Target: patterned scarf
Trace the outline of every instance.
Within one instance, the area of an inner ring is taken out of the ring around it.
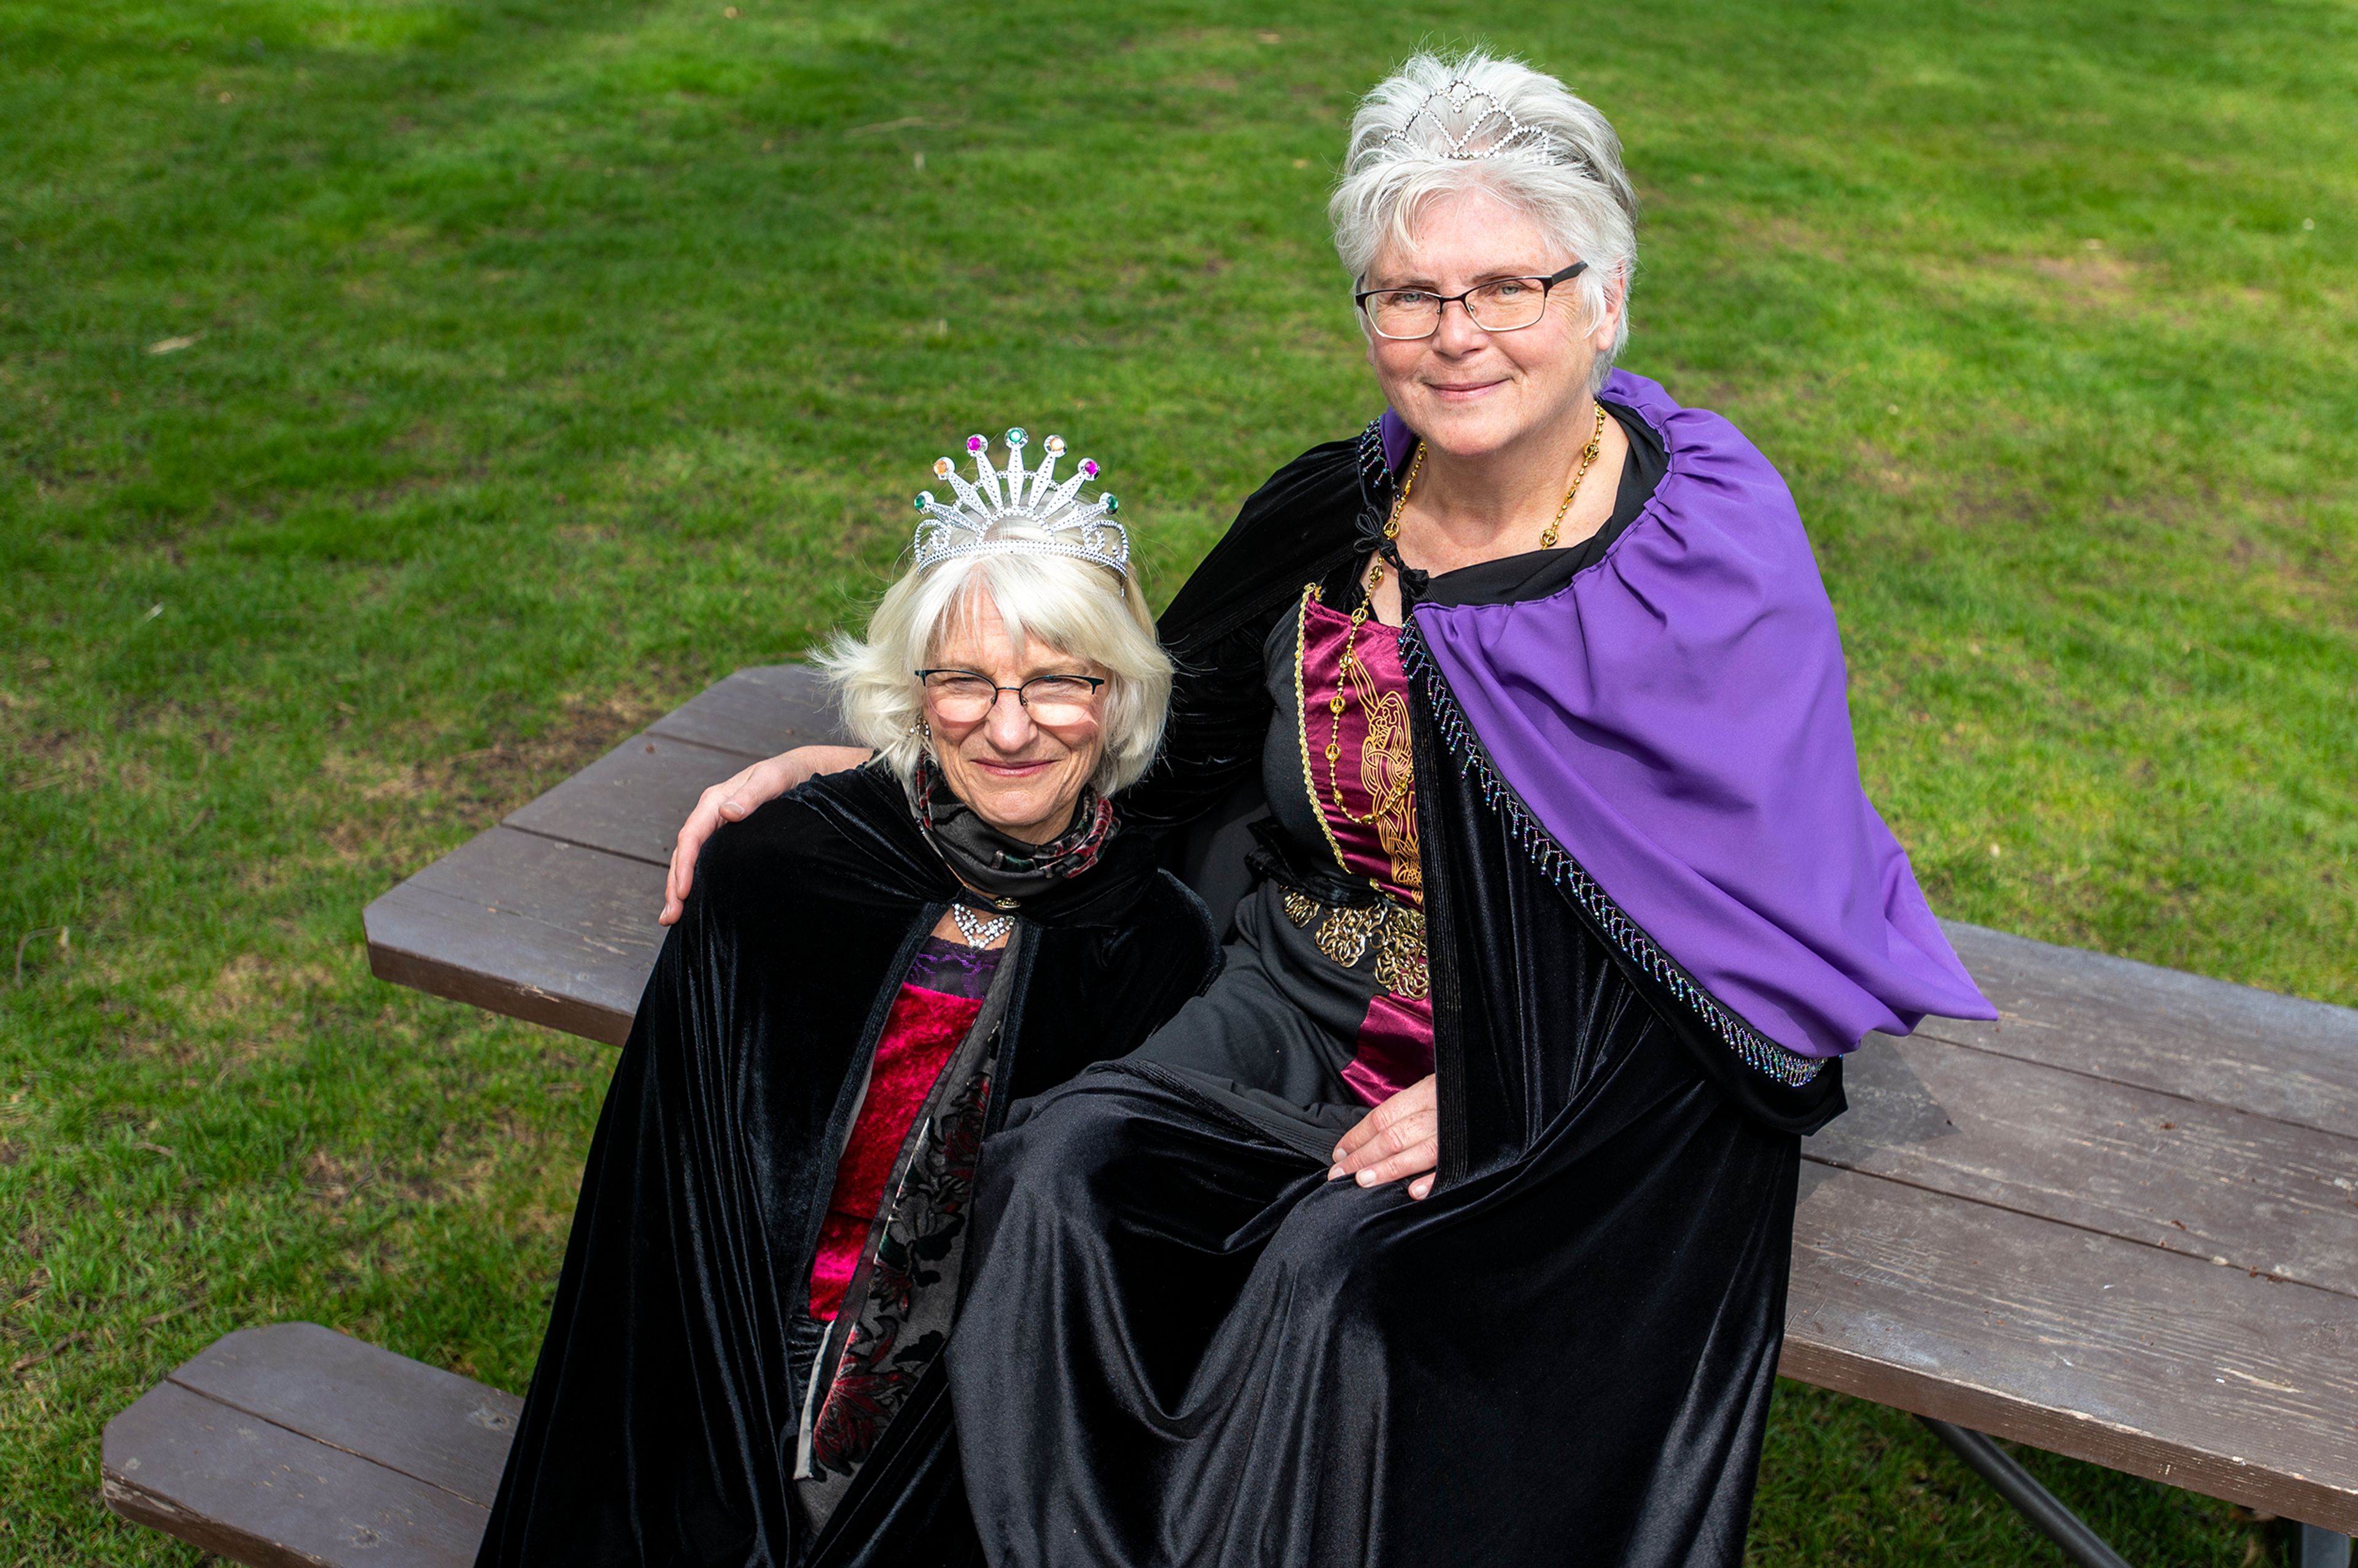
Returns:
[[[995,829],[954,793],[929,754],[921,758],[912,805],[919,825],[942,858],[963,881],[994,900],[1008,901],[1039,895],[1056,881],[1081,874],[1094,865],[1118,824],[1113,804],[1086,786],[1076,803],[1072,824],[1057,838],[1036,846]]]

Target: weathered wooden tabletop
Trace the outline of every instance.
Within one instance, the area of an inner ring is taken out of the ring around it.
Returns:
[[[1782,1371],[1801,1379],[2345,1532],[2358,1532],[2358,1012],[1951,923],[1956,949],[2004,1016],[1994,1025],[1932,1019],[1909,1040],[1872,1039],[1848,1065],[1851,1112],[1807,1142]],[[833,734],[832,718],[810,672],[785,665],[739,672],[375,902],[365,914],[372,966],[382,978],[611,1044],[624,1036],[664,932],[656,923],[670,839],[700,791],[755,758]]]

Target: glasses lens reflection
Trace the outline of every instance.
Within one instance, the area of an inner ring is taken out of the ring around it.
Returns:
[[[1547,291],[1538,277],[1500,279],[1474,288],[1463,297],[1464,308],[1476,325],[1487,331],[1516,330],[1533,325],[1544,311]],[[1367,302],[1374,330],[1383,337],[1412,340],[1430,336],[1438,330],[1445,298],[1430,291],[1403,289],[1372,293]]]
[[[1034,678],[1021,687],[1018,698],[1034,721],[1045,725],[1073,723],[1087,719],[1095,713],[1098,684],[1085,676],[1052,675]],[[983,719],[995,705],[1003,689],[982,676],[969,673],[939,671],[927,674],[925,684],[928,699],[940,718],[953,723],[973,722]]]

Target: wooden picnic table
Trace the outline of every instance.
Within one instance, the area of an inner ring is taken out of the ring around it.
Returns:
[[[1931,1418],[2167,1482],[2342,1533],[2358,1532],[2358,1012],[1948,922],[1954,946],[2003,1016],[1994,1024],[1931,1018],[1909,1039],[1873,1038],[1847,1064],[1850,1112],[1805,1143],[1782,1373]],[[674,833],[702,789],[756,758],[836,733],[816,676],[800,665],[742,669],[372,903],[364,915],[372,966],[381,978],[611,1044],[622,1040],[660,943],[665,865]]]

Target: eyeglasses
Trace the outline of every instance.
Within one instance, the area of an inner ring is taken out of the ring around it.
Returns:
[[[1103,678],[1063,674],[1036,676],[1015,687],[1001,687],[982,674],[966,670],[940,668],[915,670],[935,713],[946,722],[964,724],[982,720],[994,708],[1001,693],[1013,691],[1028,715],[1039,725],[1055,726],[1077,723],[1095,717],[1098,690],[1107,684]]]
[[[1541,318],[1551,288],[1582,275],[1589,264],[1578,261],[1550,276],[1498,278],[1454,296],[1442,296],[1428,290],[1410,288],[1361,291],[1353,297],[1377,335],[1390,340],[1412,341],[1430,337],[1438,331],[1446,304],[1458,302],[1473,324],[1487,332],[1503,332],[1531,327]]]

